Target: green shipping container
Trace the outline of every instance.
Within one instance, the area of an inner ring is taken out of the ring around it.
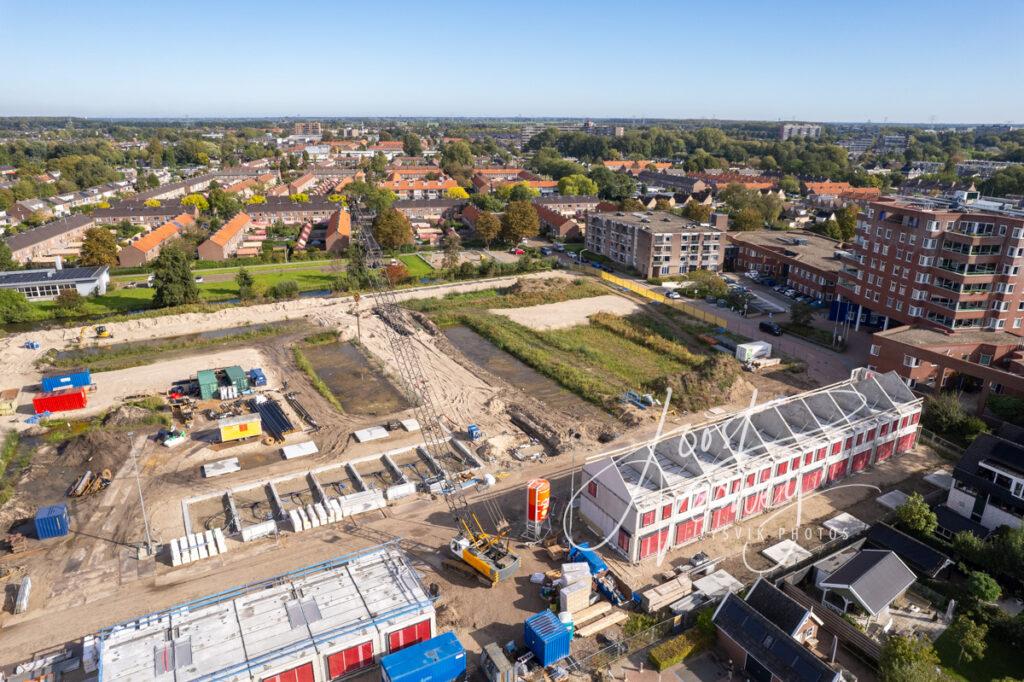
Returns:
[[[240,394],[245,393],[249,391],[249,382],[246,373],[238,366],[229,366],[224,371],[228,382],[236,388]]]
[[[199,389],[201,399],[206,400],[214,399],[218,390],[218,381],[214,370],[202,370],[197,373],[197,378]]]

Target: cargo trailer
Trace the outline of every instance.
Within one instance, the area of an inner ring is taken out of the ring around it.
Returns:
[[[224,443],[262,436],[262,424],[259,414],[244,414],[217,420],[220,442]]]
[[[447,632],[433,638],[405,648],[381,658],[382,680],[386,682],[451,682],[464,679],[466,674],[466,651],[453,632]]]
[[[84,387],[48,393],[44,393],[36,396],[33,400],[33,406],[36,414],[68,411],[85,408],[87,404],[87,395]]]
[[[90,370],[86,368],[77,370],[50,373],[43,376],[41,382],[41,387],[44,392],[55,392],[59,390],[70,388],[89,387],[92,383]]]
[[[224,369],[224,374],[228,384],[234,387],[238,395],[242,395],[251,391],[248,378],[240,366],[230,366]]]

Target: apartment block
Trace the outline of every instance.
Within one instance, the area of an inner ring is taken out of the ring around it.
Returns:
[[[737,271],[756,271],[772,276],[777,282],[786,284],[802,293],[824,301],[833,301],[838,273],[841,268],[840,256],[842,249],[838,242],[818,234],[804,231],[790,231],[784,232],[763,230],[731,233],[727,234],[728,240],[737,246],[735,265]]]
[[[838,294],[855,306],[851,319],[888,328],[894,323],[923,325],[952,332],[967,329],[1005,330],[1018,335],[1024,334],[1024,282],[1020,282],[1021,266],[1024,262],[1024,211],[979,199],[976,192],[960,192],[949,198],[888,197],[867,203],[838,279]]]
[[[882,374],[861,368],[853,371],[850,379],[817,390],[785,397],[668,435],[652,446],[633,446],[593,458],[584,463],[579,511],[585,523],[628,561],[636,563],[668,549],[684,546],[742,520],[789,504],[801,495],[834,483],[914,448],[922,403],[895,373]]]
[[[665,212],[653,211],[628,213],[620,211],[612,213],[591,213],[587,216],[586,247],[592,252],[606,256],[616,263],[635,270],[645,277],[653,277],[683,274],[699,269],[721,271],[724,252],[722,234],[718,229]]]
[[[806,138],[815,139],[819,138],[821,134],[822,126],[814,124],[804,123],[786,123],[781,126],[779,132],[779,136],[781,140],[786,140],[794,138]]]

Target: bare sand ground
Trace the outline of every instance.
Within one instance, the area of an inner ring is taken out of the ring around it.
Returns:
[[[496,309],[487,311],[506,317],[512,321],[538,331],[566,328],[588,323],[589,316],[599,312],[603,312],[621,316],[629,315],[640,310],[641,306],[627,298],[610,294],[594,297],[512,309]]]
[[[167,338],[180,335],[284,321],[305,319],[320,327],[338,329],[346,337],[355,337],[355,305],[351,297],[302,298],[292,301],[237,307],[229,307],[209,313],[196,313],[140,318],[106,325],[113,335],[113,339],[97,341],[99,347],[127,342]],[[14,334],[0,339],[0,356],[4,364],[4,376],[0,381],[0,388],[17,387],[22,389],[21,406],[29,405],[41,376],[34,363],[48,350],[77,347],[81,326],[78,322],[72,326]],[[557,277],[572,279],[570,274],[557,271],[463,283],[439,285],[401,291],[395,295],[399,301],[510,286],[520,279]],[[359,305],[364,314],[373,307],[372,297],[367,295]],[[30,340],[40,342],[40,350],[24,349],[25,342]],[[381,357],[391,358],[389,348]]]

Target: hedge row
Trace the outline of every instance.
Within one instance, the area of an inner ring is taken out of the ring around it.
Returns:
[[[708,646],[710,642],[710,638],[695,628],[685,632],[650,649],[648,656],[651,663],[657,671],[661,672],[674,665],[680,663],[688,657]]]

